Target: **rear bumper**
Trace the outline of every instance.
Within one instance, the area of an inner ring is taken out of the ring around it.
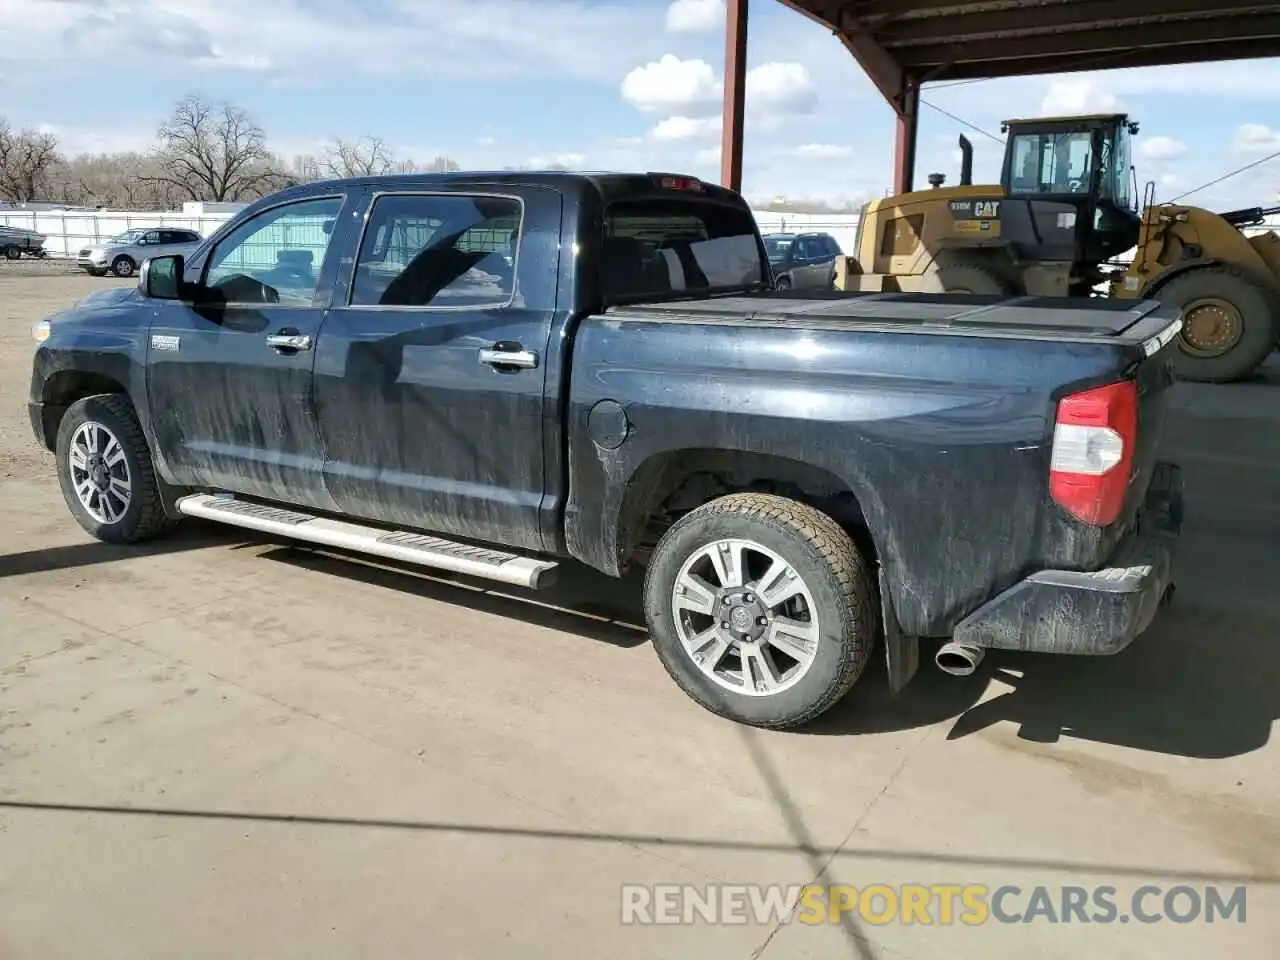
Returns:
[[[1183,506],[1181,470],[1175,463],[1158,464],[1134,531],[1122,542],[1106,568],[1089,573],[1048,569],[1031,575],[978,608],[956,627],[953,642],[984,648],[1078,655],[1109,655],[1121,651],[1149,626],[1162,600],[1171,595],[1174,545],[1181,529]]]

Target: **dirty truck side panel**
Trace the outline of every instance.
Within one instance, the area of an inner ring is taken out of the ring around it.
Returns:
[[[1115,375],[1116,355],[1100,345],[1045,341],[962,338],[922,333],[822,330],[751,323],[676,322],[608,315],[586,318],[576,336],[569,425],[570,497],[565,517],[569,552],[610,573],[624,565],[644,502],[652,497],[660,463],[676,473],[707,447],[789,460],[825,471],[833,491],[842,487],[855,497],[887,576],[902,629],[911,635],[942,636],[978,603],[1030,572],[1064,562],[1099,566],[1114,543],[1114,533],[1065,522],[1046,494],[1052,424],[1057,396]]]
[[[317,341],[341,252],[349,240],[350,218],[339,215],[355,203],[358,195],[335,195],[286,201],[261,210],[226,233],[187,270],[190,282],[215,282],[220,274],[249,269],[268,277],[283,290],[279,303],[198,304],[153,300],[147,372],[152,424],[162,473],[174,485],[210,487],[328,510],[337,506],[325,490],[323,472],[324,452],[314,410],[312,373]],[[302,249],[311,255],[311,266],[291,268],[272,259],[286,242],[289,254]],[[271,346],[268,336],[291,335],[311,338],[300,350]],[[330,236],[321,232],[321,223],[332,218],[337,224]]]
[[[562,201],[559,192],[543,188],[507,185],[460,184],[433,191],[372,187],[359,257],[345,266],[316,348],[314,393],[327,489],[342,512],[533,551],[544,549],[540,512],[544,491],[544,411],[551,327],[556,308]],[[437,297],[440,306],[384,306],[378,257],[394,255],[378,245],[400,225],[424,218],[473,224],[468,234],[498,244],[493,210],[521,217],[523,239],[511,274],[493,251],[476,268],[499,278],[474,296]],[[492,366],[484,358],[496,349],[524,354],[532,366]]]

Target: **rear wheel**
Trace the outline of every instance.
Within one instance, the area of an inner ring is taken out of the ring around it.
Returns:
[[[5,258],[12,261],[20,259],[22,251],[17,245],[10,245],[5,247],[3,251]]]
[[[726,718],[760,727],[789,728],[814,719],[838,702],[862,673],[872,649],[878,623],[873,582],[869,566],[846,533],[830,517],[809,506],[781,497],[762,494],[732,494],[713,501],[685,515],[663,535],[648,567],[644,591],[646,616],[657,655],[677,684],[703,707]]]
[[[1175,372],[1179,379],[1206,382],[1228,382],[1247,376],[1270,355],[1276,340],[1276,312],[1280,304],[1280,296],[1241,272],[1229,267],[1204,267],[1176,276],[1152,295],[1165,304],[1177,306],[1183,311],[1183,328],[1173,362]]]
[[[790,290],[792,286],[790,278],[785,276],[777,279],[775,283],[775,290],[779,291]]]

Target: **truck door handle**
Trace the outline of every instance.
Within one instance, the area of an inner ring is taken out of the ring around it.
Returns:
[[[310,335],[278,333],[266,336],[267,345],[276,349],[296,351],[304,351],[312,349],[312,339]]]
[[[496,367],[514,367],[524,369],[532,369],[537,367],[538,361],[537,353],[517,348],[515,349],[480,349],[479,354],[480,363]]]

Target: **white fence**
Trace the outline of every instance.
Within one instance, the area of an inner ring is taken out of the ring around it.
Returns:
[[[195,218],[175,212],[95,211],[60,210],[46,211],[0,210],[0,225],[33,230],[46,236],[45,248],[53,258],[74,257],[83,247],[111,238],[130,229],[164,227],[192,229],[207,237],[235,213],[209,213]],[[824,215],[761,212],[754,214],[763,233],[804,230],[831,233],[845,251],[852,251],[858,218],[856,214]]]
[[[74,257],[84,246],[107,239],[133,228],[172,227],[192,229],[207,237],[235,213],[207,213],[197,218],[174,212],[160,213],[121,211],[28,211],[0,210],[0,225],[34,230],[47,236],[45,247],[52,257]],[[755,212],[756,220],[762,232],[822,232],[831,234],[847,254],[854,253],[858,214],[814,214],[770,212]],[[1280,230],[1280,217],[1271,217],[1265,225],[1246,229],[1246,233],[1256,233],[1271,229]]]

